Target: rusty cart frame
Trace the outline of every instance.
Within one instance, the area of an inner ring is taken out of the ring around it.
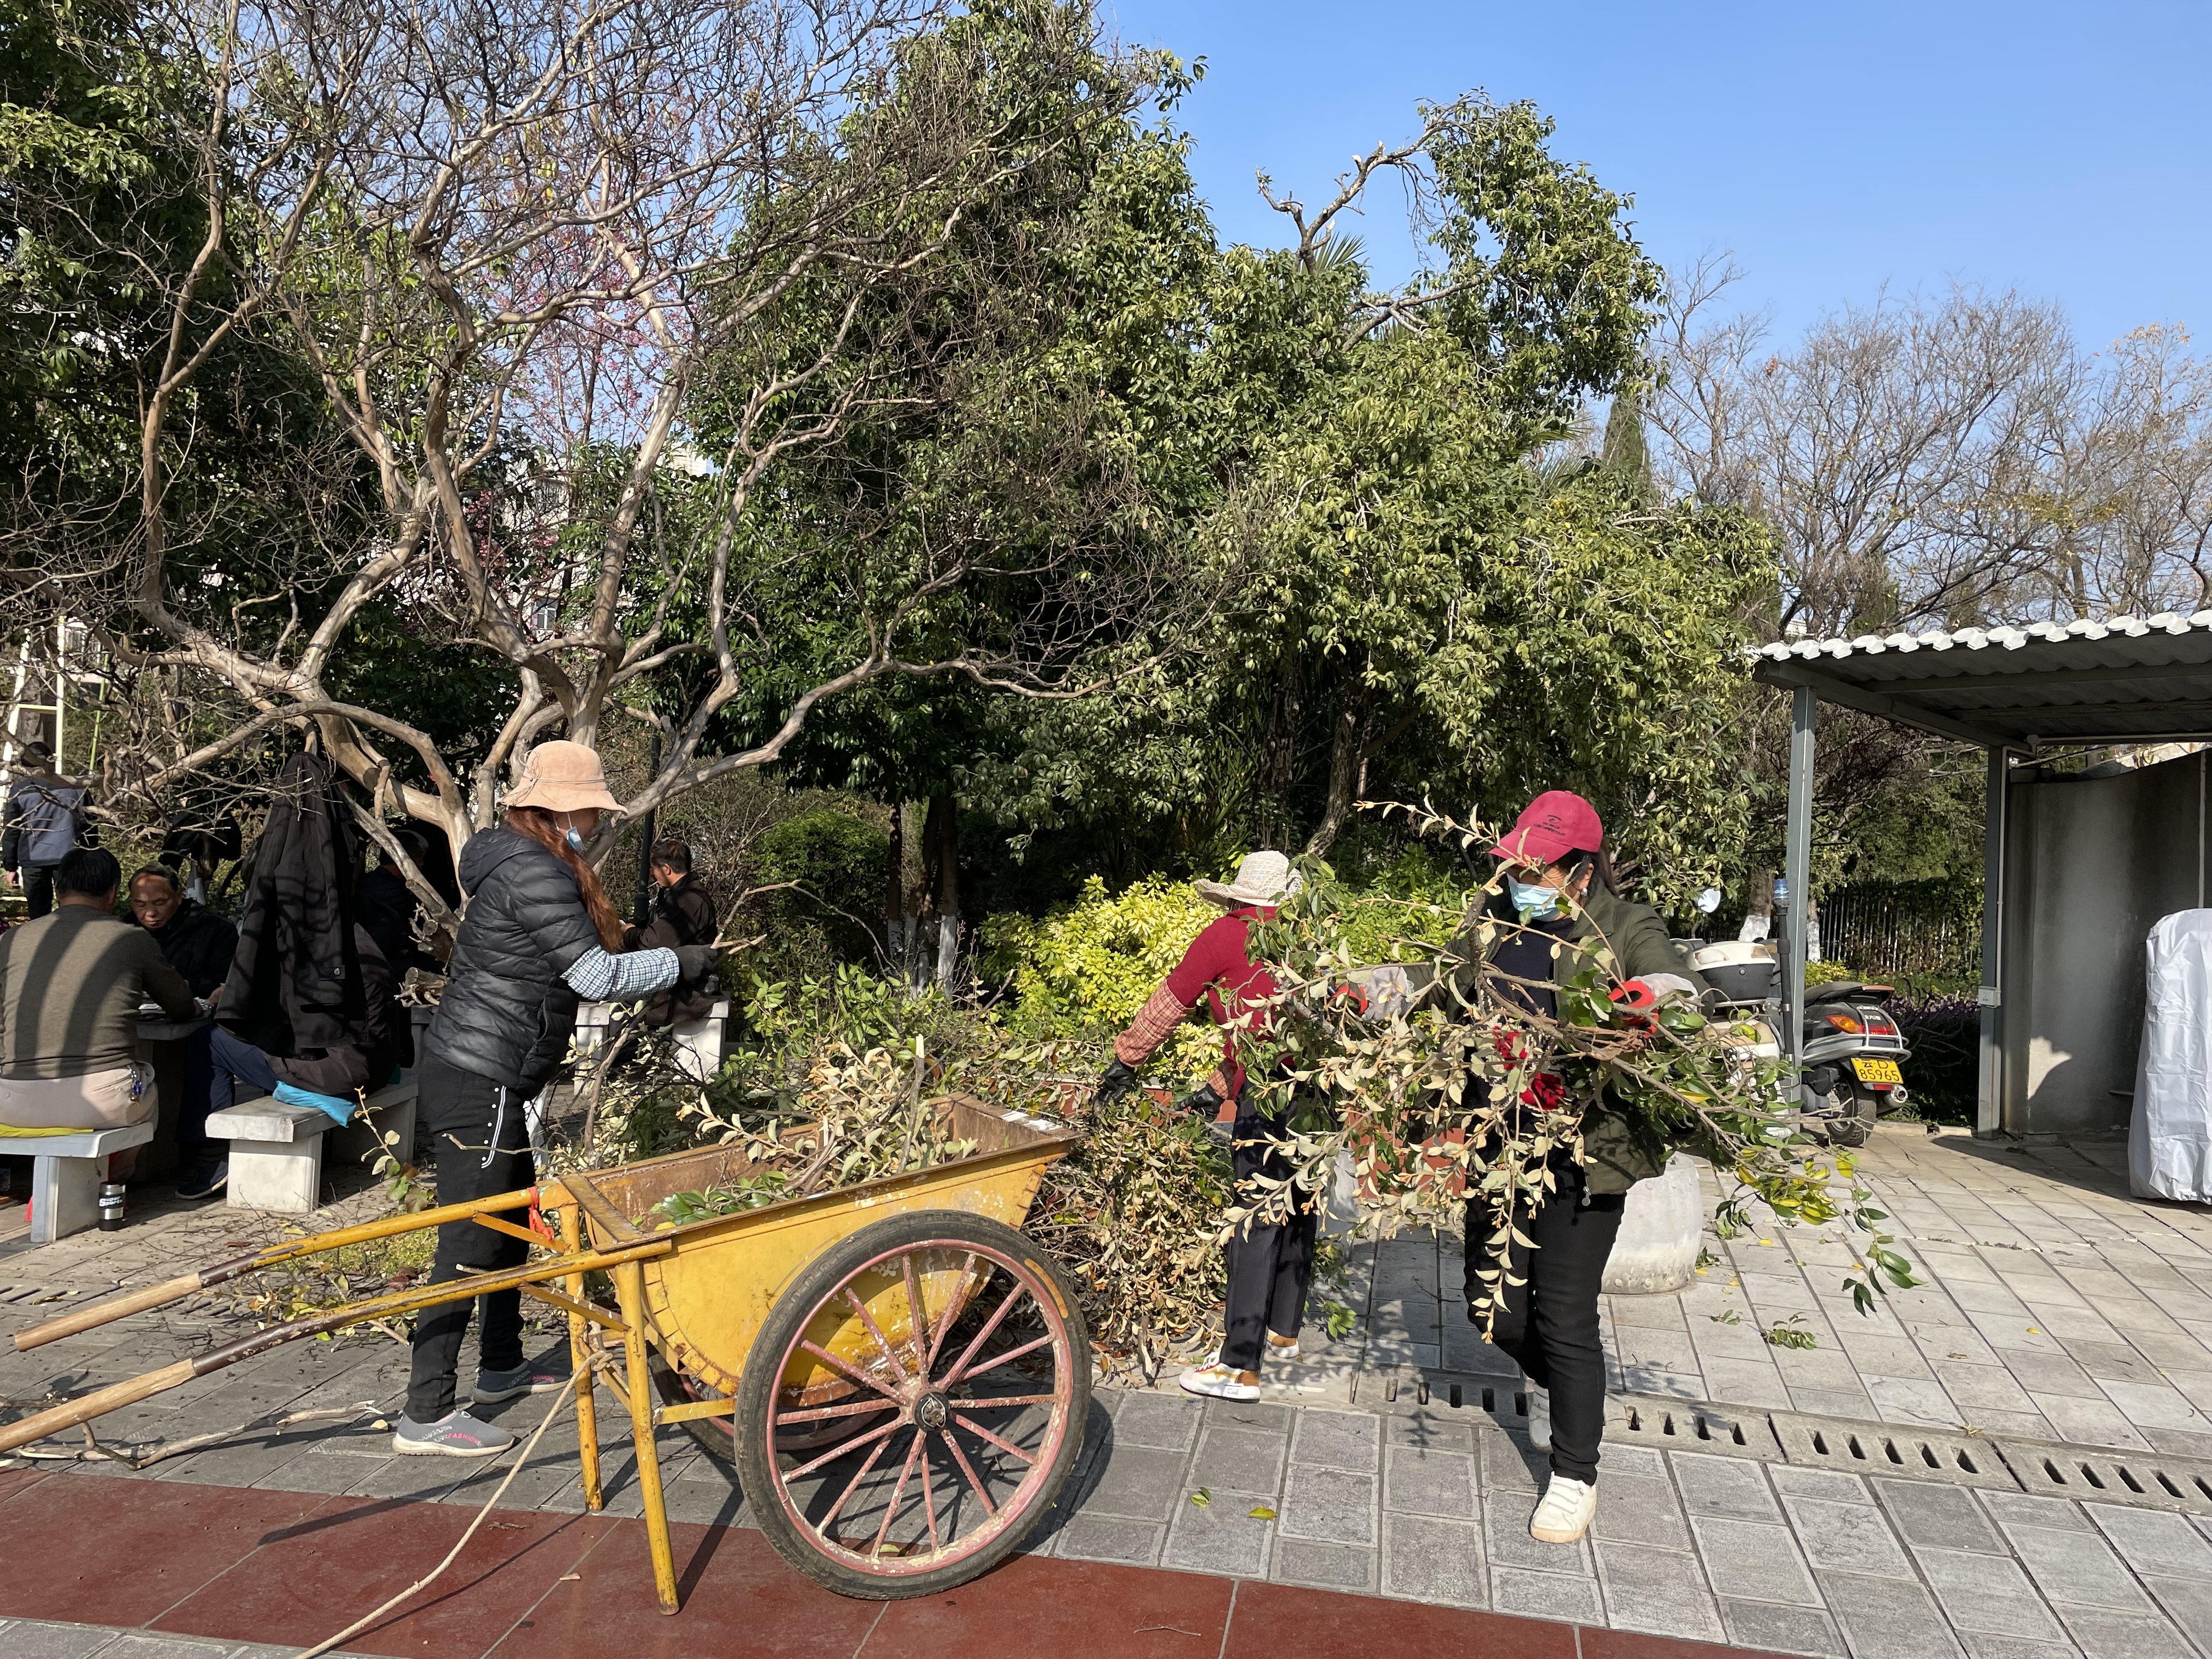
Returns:
[[[638,1224],[661,1199],[728,1182],[753,1166],[743,1145],[702,1148],[605,1170],[574,1172],[530,1188],[326,1232],[242,1256],[79,1310],[15,1334],[20,1352],[169,1304],[243,1276],[348,1246],[453,1223],[478,1224],[524,1240],[532,1255],[523,1265],[404,1289],[277,1325],[0,1427],[0,1451],[11,1450],[296,1340],[509,1288],[561,1310],[568,1320],[586,1504],[603,1508],[596,1389],[602,1383],[629,1414],[657,1591],[664,1612],[678,1610],[655,1429],[678,1424],[735,1466],[747,1504],[781,1554],[804,1573],[842,1594],[879,1599],[934,1594],[984,1572],[1010,1554],[1056,1500],[1081,1447],[1091,1372],[1087,1334],[1065,1272],[1018,1230],[1050,1165],[1076,1140],[1060,1123],[956,1096],[930,1104],[972,1153],[933,1166],[673,1227]],[[811,1125],[787,1132],[796,1151],[811,1151]]]

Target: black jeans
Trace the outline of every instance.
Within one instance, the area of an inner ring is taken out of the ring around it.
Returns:
[[[1301,1329],[1313,1267],[1318,1220],[1310,1200],[1302,1200],[1300,1212],[1287,1222],[1272,1224],[1250,1224],[1240,1228],[1226,1244],[1227,1285],[1222,1364],[1234,1370],[1259,1371],[1265,1354],[1267,1332],[1293,1338]],[[1287,1179],[1292,1167],[1274,1144],[1275,1126],[1267,1118],[1240,1115],[1235,1122],[1231,1165],[1240,1190],[1255,1173]]]
[[[26,865],[20,872],[30,919],[36,920],[50,913],[53,907],[55,897],[54,877],[58,865]]]
[[[528,1187],[536,1180],[521,1095],[429,1056],[418,1073],[418,1115],[435,1139],[437,1202],[452,1204]],[[406,1411],[412,1421],[426,1424],[444,1418],[455,1408],[458,1360],[473,1308],[480,1310],[480,1366],[486,1370],[510,1370],[522,1364],[520,1291],[510,1290],[431,1307],[417,1315]],[[529,1255],[525,1242],[467,1219],[440,1227],[431,1282],[444,1283],[460,1276],[463,1267],[483,1272],[520,1266]],[[520,1225],[527,1219],[525,1210],[502,1212],[500,1218]]]
[[[1602,1276],[1622,1219],[1625,1194],[1588,1194],[1580,1167],[1570,1164],[1555,1170],[1558,1188],[1532,1218],[1522,1209],[1518,1227],[1534,1244],[1511,1246],[1511,1274],[1524,1282],[1507,1287],[1500,1299],[1490,1340],[1518,1363],[1532,1383],[1549,1392],[1552,1472],[1587,1483],[1595,1481],[1604,1417],[1605,1364],[1597,1307]],[[1487,1243],[1497,1224],[1497,1212],[1487,1201],[1469,1200],[1466,1217],[1465,1286],[1472,1319],[1485,1287],[1477,1271],[1492,1265]]]
[[[206,1120],[212,1111],[228,1109],[235,1102],[237,1083],[242,1081],[272,1095],[279,1081],[264,1052],[211,1024],[188,1038],[177,1133],[180,1164],[190,1171],[228,1160],[228,1142],[219,1146],[206,1135]]]

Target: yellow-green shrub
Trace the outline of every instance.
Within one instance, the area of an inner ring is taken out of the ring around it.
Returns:
[[[1154,874],[1110,896],[1101,878],[1090,878],[1075,903],[1054,910],[1041,920],[1012,914],[990,917],[982,927],[983,969],[988,977],[1010,983],[1014,1000],[1002,1017],[1012,1030],[1036,1038],[1103,1038],[1127,1025],[1202,928],[1223,913],[1197,896],[1189,884]],[[1208,1027],[1189,1024],[1179,1029],[1150,1068],[1158,1075],[1202,1079],[1220,1057],[1219,1036]]]

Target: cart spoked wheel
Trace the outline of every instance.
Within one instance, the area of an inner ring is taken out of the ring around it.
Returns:
[[[939,1593],[981,1574],[1012,1553],[1060,1495],[1082,1445],[1091,1368],[1087,1337],[1066,1279],[1036,1245],[1003,1224],[963,1212],[931,1211],[885,1218],[823,1251],[779,1293],[745,1363],[736,1401],[734,1439],[746,1504],[781,1555],[819,1583],[849,1596],[888,1600]],[[823,1444],[791,1449],[832,1428]]]

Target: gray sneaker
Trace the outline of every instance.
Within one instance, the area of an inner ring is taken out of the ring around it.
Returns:
[[[570,1382],[570,1373],[545,1364],[526,1362],[513,1370],[502,1371],[480,1370],[471,1398],[476,1404],[496,1404],[528,1395],[543,1395],[558,1391]]]
[[[445,1418],[428,1424],[419,1423],[403,1414],[393,1437],[394,1449],[398,1454],[473,1458],[495,1455],[515,1444],[515,1436],[501,1427],[478,1420],[458,1408]]]

